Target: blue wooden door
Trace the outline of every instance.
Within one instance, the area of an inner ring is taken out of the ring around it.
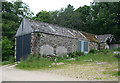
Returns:
[[[88,41],[84,41],[84,53],[88,53]]]
[[[16,61],[20,61],[20,59],[26,59],[27,57],[30,53],[30,45],[31,41],[30,43],[31,39],[31,34],[27,34],[27,35],[17,37],[16,40]]]

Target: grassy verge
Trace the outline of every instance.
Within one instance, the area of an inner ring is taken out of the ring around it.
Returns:
[[[20,64],[19,62],[18,65],[15,67],[26,70],[31,70],[42,69],[49,68],[52,62],[53,62],[52,59],[48,59],[40,56],[38,55],[30,55],[27,60],[21,60]]]
[[[60,74],[75,78],[81,78],[89,80],[117,80],[120,75],[120,71],[118,69],[118,61],[119,57],[114,56],[114,53],[112,51],[106,50],[100,50],[99,52],[91,53],[90,53],[86,55],[83,54],[78,52],[76,53],[70,53],[68,58],[66,55],[64,55],[57,57],[50,58],[42,57],[39,55],[30,55],[27,60],[21,60],[21,61],[16,67],[21,69],[28,70],[43,70],[43,69],[47,71],[53,71],[52,73]],[[65,64],[59,65],[52,65],[54,64],[61,63],[61,62]],[[76,59],[74,60],[68,60],[72,58]],[[94,52],[93,50],[92,52]],[[55,60],[56,58],[56,62]]]
[[[101,52],[102,51],[95,53],[90,53],[86,55],[80,56],[78,53],[76,56],[74,52],[73,55],[74,53],[74,57],[71,53],[72,57],[69,55],[69,57],[64,56],[66,55],[55,57],[50,58],[42,57],[40,56],[42,55],[31,55],[26,59],[28,60],[21,60],[20,62],[16,67],[23,69],[39,69],[55,67],[55,68],[59,66],[52,66],[52,63],[56,63],[54,64],[61,62],[65,63],[64,64],[64,65],[71,64],[83,64],[96,63],[107,62],[111,64],[115,64],[113,63],[117,64],[118,62],[118,58],[114,56],[113,52],[111,51],[105,52],[107,51]],[[73,58],[76,60],[67,60],[70,59]],[[56,60],[56,61],[53,60],[57,59]]]

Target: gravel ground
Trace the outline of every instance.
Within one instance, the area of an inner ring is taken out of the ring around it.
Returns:
[[[72,78],[65,76],[58,75],[53,73],[51,73],[44,71],[29,71],[17,69],[13,66],[15,65],[11,66],[6,65],[1,67],[0,65],[0,68],[2,68],[2,81],[83,81],[83,79],[78,79]]]
[[[56,69],[52,68],[54,69],[39,70],[33,71],[21,70],[14,67],[15,65],[10,66],[6,65],[1,67],[0,65],[0,70],[2,67],[2,81],[118,81],[118,77],[112,76],[114,75],[109,74],[112,71],[118,71],[118,69],[116,65],[112,65],[107,63],[105,64],[101,63],[103,64],[81,64],[83,65],[75,64],[69,64],[66,66],[60,69]],[[107,73],[106,72],[106,70],[108,74],[105,74],[103,72]]]
[[[52,73],[55,73],[59,75],[62,75],[67,76],[73,78],[79,79],[83,79],[91,81],[118,81],[118,77],[117,77],[111,74],[113,73],[110,72],[117,71],[118,71],[118,69],[116,65],[106,64],[81,64],[83,65],[75,64],[68,64],[70,65],[63,67],[65,68],[57,69],[52,69],[48,70]]]

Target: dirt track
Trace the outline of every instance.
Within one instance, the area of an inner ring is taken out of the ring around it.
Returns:
[[[54,74],[48,73],[49,72],[39,71],[26,71],[17,69],[13,66],[9,66],[5,65],[7,66],[2,66],[2,81],[83,81],[81,79],[77,80],[79,79],[75,79],[67,77]]]

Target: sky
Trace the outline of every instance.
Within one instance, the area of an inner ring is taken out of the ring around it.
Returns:
[[[72,4],[70,5],[74,6],[75,9],[79,8],[80,6],[89,5],[91,4],[89,3],[94,1],[92,0],[21,0],[24,2],[28,4],[30,8],[31,11],[35,13],[33,14],[36,14],[42,10],[50,11],[59,10],[62,8],[68,7],[67,6],[68,4]],[[11,0],[7,0],[9,1]]]

